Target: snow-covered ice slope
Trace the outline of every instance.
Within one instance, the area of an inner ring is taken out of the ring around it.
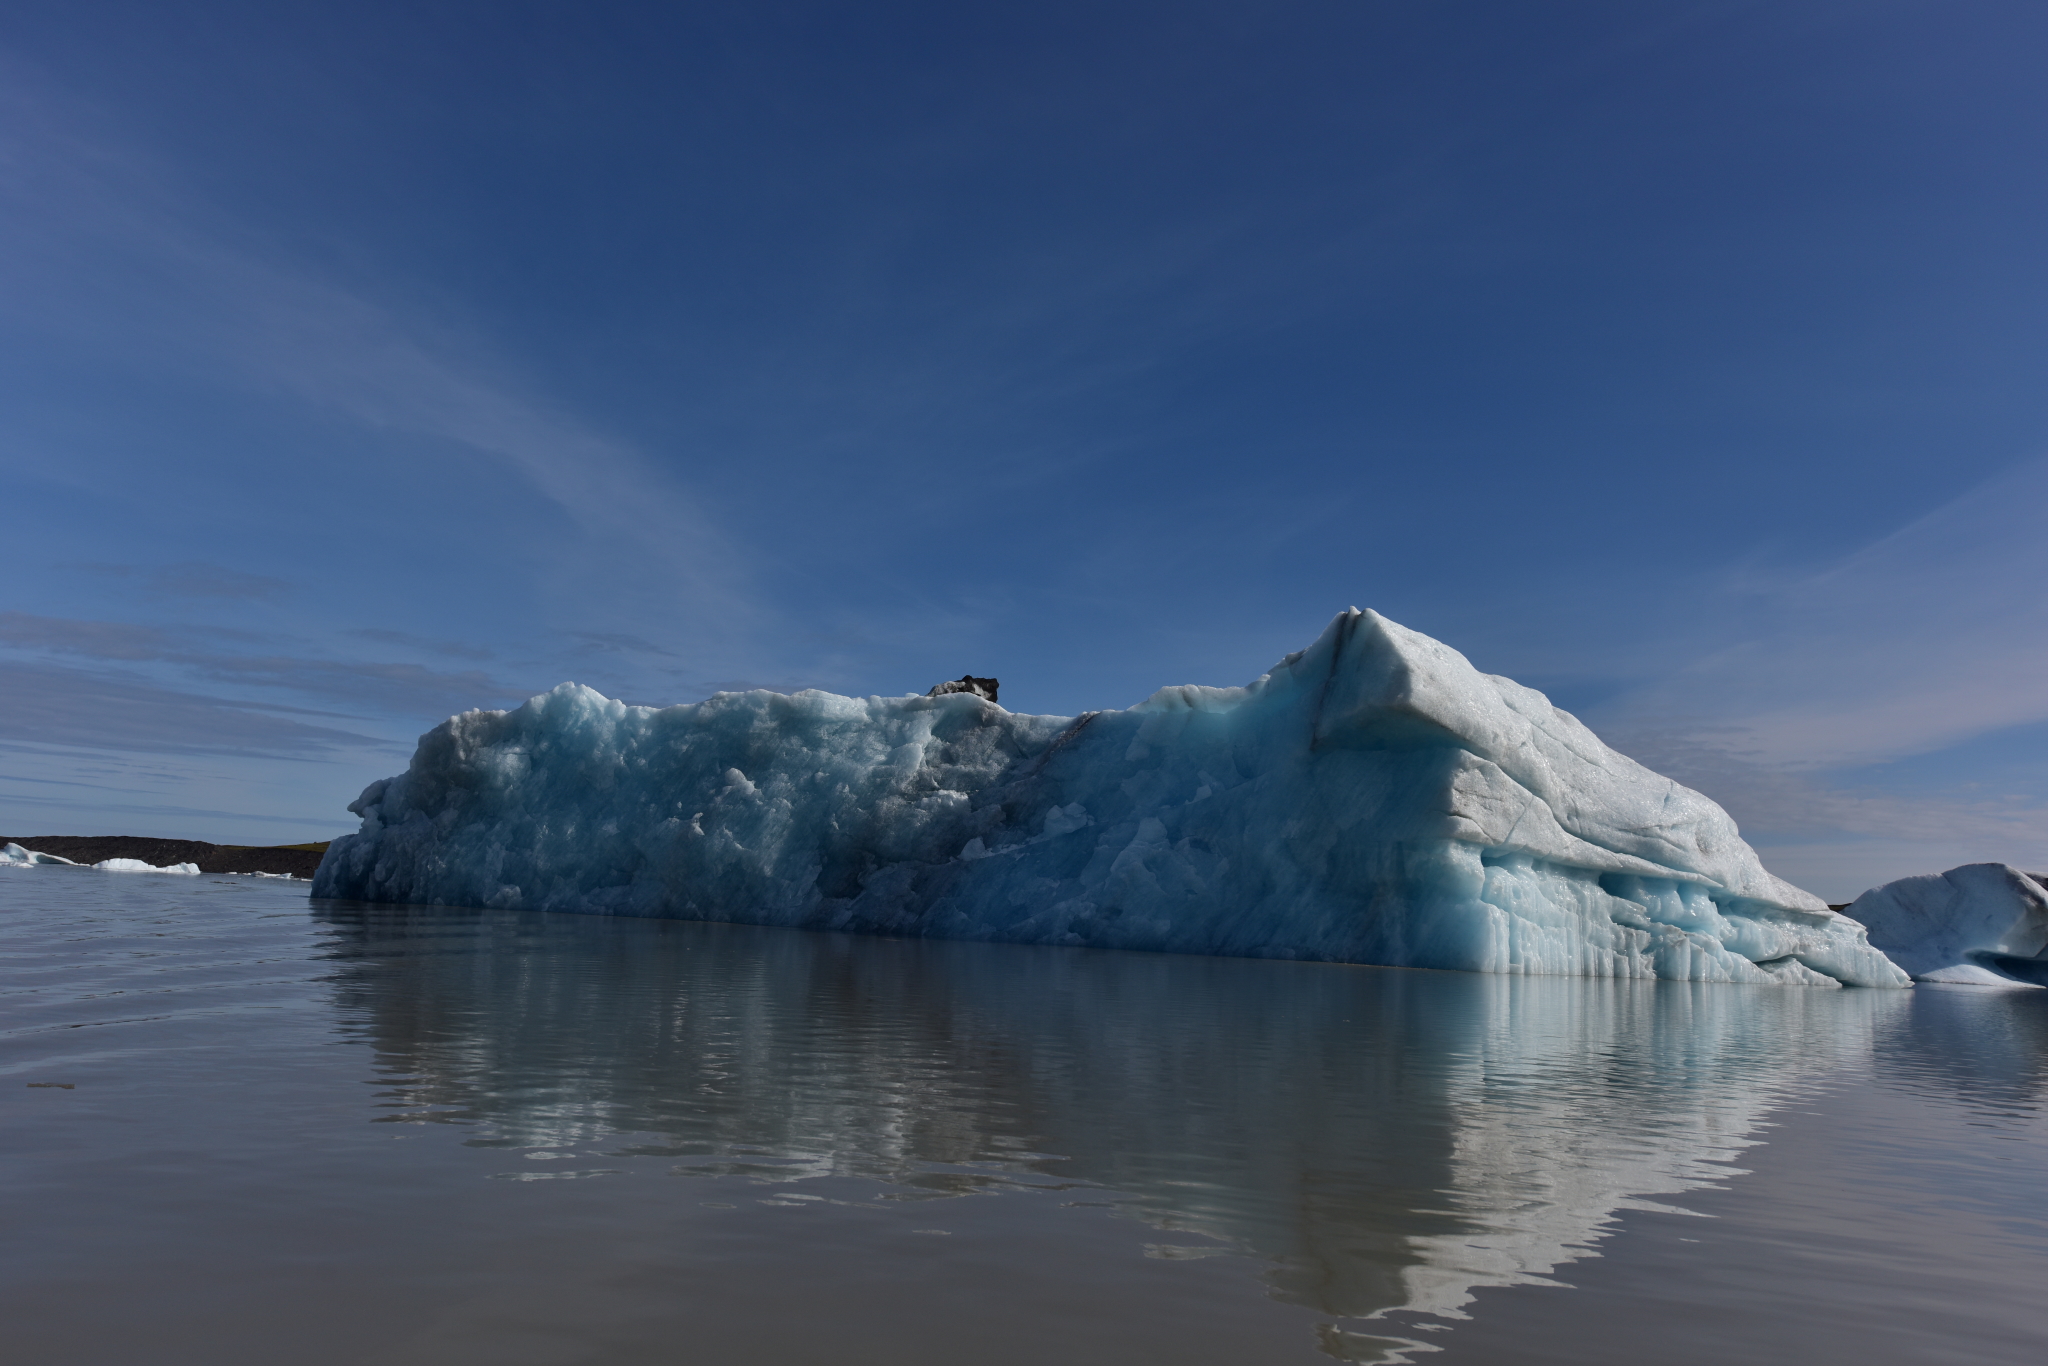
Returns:
[[[816,691],[728,693],[666,709],[631,707],[568,683],[510,712],[465,712],[424,736],[407,773],[372,785],[354,805],[363,829],[332,844],[315,877],[314,896],[679,917],[883,933],[1542,974],[1901,986],[1907,977],[1865,942],[1863,928],[1767,873],[1717,805],[1613,751],[1536,691],[1478,672],[1454,650],[1368,611],[1341,613],[1317,641],[1245,688],[1167,687],[1133,708],[1067,718],[1013,714],[972,694],[854,699]]]
[[[1849,913],[1867,925],[1870,940],[1916,979],[1959,984],[2011,986],[2018,983],[2048,986],[2048,875],[2030,874],[2004,863],[1962,865],[1945,873],[1904,878],[1864,893],[1849,908]]]

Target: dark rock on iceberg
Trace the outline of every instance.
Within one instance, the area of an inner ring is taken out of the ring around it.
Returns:
[[[999,679],[991,678],[980,678],[970,675],[964,675],[959,680],[944,682],[934,686],[925,696],[932,697],[959,694],[972,694],[992,703],[998,702]]]

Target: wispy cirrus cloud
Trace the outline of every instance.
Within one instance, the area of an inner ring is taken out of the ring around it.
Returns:
[[[0,661],[0,695],[6,698],[5,714],[0,716],[0,737],[44,745],[120,752],[295,759],[325,758],[341,751],[390,748],[382,737],[303,720],[293,709],[225,699],[167,685],[54,663]]]
[[[1746,733],[1733,727],[1638,731],[1626,738],[1628,754],[1649,766],[1710,794],[1754,833],[1766,833],[1773,842],[1858,839],[1985,843],[2048,849],[2048,804],[2039,793],[1973,790],[1963,785],[1906,797],[1830,771],[1778,762],[1762,751],[1744,745]]]
[[[533,538],[533,553],[554,560],[574,583],[658,584],[665,618],[704,642],[753,638],[776,616],[752,580],[750,556],[724,532],[680,478],[628,442],[543,396],[543,387],[440,298],[430,312],[364,270],[347,277],[308,243],[296,248],[217,211],[178,169],[154,158],[101,112],[80,106],[23,66],[0,56],[0,269],[31,326],[76,334],[110,353],[148,354],[149,368],[289,399],[325,420],[340,419],[373,433],[423,437],[512,473],[554,506],[574,533]],[[104,565],[168,596],[229,598],[277,597],[286,584],[217,565],[190,562],[151,570]]]
[[[673,652],[633,634],[609,632],[573,631],[571,635],[585,650],[612,654],[641,654],[669,658],[676,658]]]
[[[201,627],[182,629],[134,623],[70,619],[0,611],[0,646],[122,665],[168,665],[194,680],[286,691],[339,703],[354,709],[414,716],[518,700],[532,691],[503,683],[480,670],[440,671],[409,662],[337,659],[280,653],[266,636]],[[93,703],[81,696],[76,727],[91,728]],[[273,647],[259,650],[222,648],[230,643]]]
[[[1780,765],[1818,768],[1875,762],[1933,750],[1989,731],[2048,720],[2048,536],[2042,535],[2038,510],[2048,502],[2048,460],[2032,458],[1818,572],[1782,577],[1748,569],[1722,586],[1721,602],[1706,604],[1702,615],[1723,617],[1727,644],[1602,708],[1603,720],[1620,732],[1688,726]]]
[[[1587,718],[1611,744],[1720,801],[1764,850],[1774,872],[1843,899],[1889,877],[1983,859],[2048,864],[2048,787],[2005,762],[1988,778],[1972,770],[1982,753],[1961,748],[1981,738],[2011,733],[2019,755],[2039,744],[2019,731],[2048,718],[2048,543],[2039,533],[2037,510],[2048,497],[2048,460],[2031,458],[1820,570],[1790,574],[1742,566],[1689,608],[1724,643],[1595,709]],[[1909,781],[1886,780],[1894,765],[1917,764]]]
[[[379,628],[365,628],[348,631],[344,634],[354,638],[452,657],[482,661],[494,658],[496,652],[487,648],[466,643],[421,636],[413,633]]]
[[[104,577],[134,581],[142,591],[156,597],[242,601],[275,601],[284,598],[293,586],[283,579],[245,572],[209,562],[187,561],[159,566],[95,563],[79,564],[75,568]]]

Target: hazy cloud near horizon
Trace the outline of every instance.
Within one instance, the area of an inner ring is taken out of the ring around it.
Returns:
[[[1900,528],[1815,571],[1781,576],[1737,576],[1723,591],[1724,634],[1743,633],[1606,707],[1619,720],[1645,716],[1697,716],[1741,732],[1744,743],[1788,766],[1834,766],[1875,762],[1934,749],[1990,731],[2048,720],[2048,539],[2040,534],[2037,509],[2048,504],[2048,458],[2036,457],[2009,468]]]

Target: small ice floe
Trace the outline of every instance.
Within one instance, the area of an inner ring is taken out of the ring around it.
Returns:
[[[54,855],[27,849],[18,844],[9,842],[0,848],[0,866],[22,866],[45,865],[79,866],[70,860]]]
[[[113,872],[134,872],[197,876],[202,872],[196,863],[183,862],[167,866],[157,866],[138,859],[122,858],[112,858],[90,865],[95,869]]]
[[[165,866],[157,866],[138,859],[124,858],[107,859],[90,865],[82,865],[59,856],[28,849],[16,843],[8,843],[0,848],[0,866],[20,866],[50,865],[76,867],[88,866],[94,869],[113,872],[142,872],[179,875],[200,875],[201,871],[196,863],[186,862]]]

